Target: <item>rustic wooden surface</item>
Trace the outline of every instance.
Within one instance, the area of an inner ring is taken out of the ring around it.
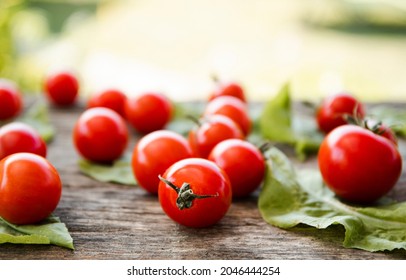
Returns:
[[[171,221],[162,211],[156,197],[148,194],[138,187],[97,182],[81,174],[77,166],[78,156],[74,149],[71,139],[73,125],[83,108],[79,106],[73,109],[50,109],[51,118],[56,130],[55,140],[49,145],[48,159],[58,168],[64,183],[62,199],[55,213],[67,226],[74,240],[75,251],[50,245],[22,245],[4,244],[0,245],[0,259],[159,259],[326,259],[406,259],[406,250],[372,253],[355,249],[343,248],[344,229],[338,226],[324,230],[317,230],[307,227],[299,227],[289,230],[279,229],[268,224],[261,218],[257,205],[257,194],[247,199],[234,201],[227,215],[214,227],[203,229],[194,229],[180,226]],[[401,180],[391,194],[397,198],[406,199],[406,175],[404,170]],[[314,165],[316,160],[312,159],[304,163],[296,164]],[[132,149],[133,142],[128,149]],[[405,141],[400,144],[405,146]]]

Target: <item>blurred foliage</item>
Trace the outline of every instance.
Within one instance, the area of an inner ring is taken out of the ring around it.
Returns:
[[[0,3],[0,61],[0,76],[12,79],[16,79],[16,74],[13,68],[13,60],[15,59],[16,53],[14,46],[13,38],[12,33],[11,21],[13,17],[23,6],[23,0],[2,0]]]
[[[400,0],[309,0],[310,5],[308,5],[304,17],[304,21],[314,26],[334,29],[349,32],[366,34],[371,35],[371,34],[406,35],[406,1]]]

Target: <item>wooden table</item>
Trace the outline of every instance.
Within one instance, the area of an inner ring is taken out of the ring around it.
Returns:
[[[279,229],[268,224],[262,219],[257,206],[257,194],[247,199],[234,201],[227,215],[214,227],[203,229],[194,229],[180,226],[171,221],[162,211],[156,196],[150,195],[138,187],[118,185],[98,182],[81,174],[77,166],[78,156],[72,144],[71,134],[74,123],[83,109],[80,105],[72,109],[60,109],[50,108],[51,119],[56,129],[55,139],[49,146],[48,157],[60,172],[63,182],[63,193],[61,201],[55,213],[67,226],[74,240],[75,251],[50,245],[22,245],[4,244],[0,245],[0,259],[175,259],[281,259],[285,260],[298,259],[406,259],[406,250],[372,253],[355,249],[343,248],[344,230],[341,226],[318,231],[308,227],[299,227],[289,230]],[[406,199],[406,173],[404,171],[401,179],[394,191],[398,198]],[[316,165],[315,158],[296,164]],[[134,139],[129,149],[133,149]]]

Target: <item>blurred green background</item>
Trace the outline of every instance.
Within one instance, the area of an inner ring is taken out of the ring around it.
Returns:
[[[219,0],[0,0],[0,76],[15,80],[26,93],[40,93],[43,76],[53,69],[68,68],[77,72],[81,81],[81,92],[84,97],[105,87],[118,87],[131,96],[147,90],[163,91],[176,101],[206,99],[213,85],[210,77],[214,74],[223,80],[235,80],[243,84],[251,101],[269,100],[286,81],[291,81],[294,98],[315,100],[335,91],[347,90],[367,101],[406,101],[406,1],[398,0]]]

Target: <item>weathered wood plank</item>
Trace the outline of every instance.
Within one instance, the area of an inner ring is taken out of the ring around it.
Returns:
[[[52,121],[55,125],[57,132],[54,142],[49,146],[49,158],[59,170],[64,183],[62,199],[55,214],[65,222],[74,240],[75,250],[73,251],[54,246],[38,245],[22,245],[4,244],[0,245],[0,259],[406,259],[406,251],[400,250],[389,252],[370,253],[360,250],[343,248],[344,229],[339,226],[325,230],[317,230],[307,227],[298,227],[291,230],[284,230],[266,224],[261,217],[257,207],[257,193],[249,198],[235,201],[224,219],[216,226],[204,229],[191,229],[173,223],[162,211],[156,196],[146,194],[142,189],[132,186],[126,186],[97,182],[81,174],[77,166],[78,157],[73,147],[71,133],[75,121],[82,109],[80,107],[73,110],[51,110]],[[406,200],[406,172],[391,195]],[[304,163],[296,162],[299,167],[316,165],[315,158]]]

